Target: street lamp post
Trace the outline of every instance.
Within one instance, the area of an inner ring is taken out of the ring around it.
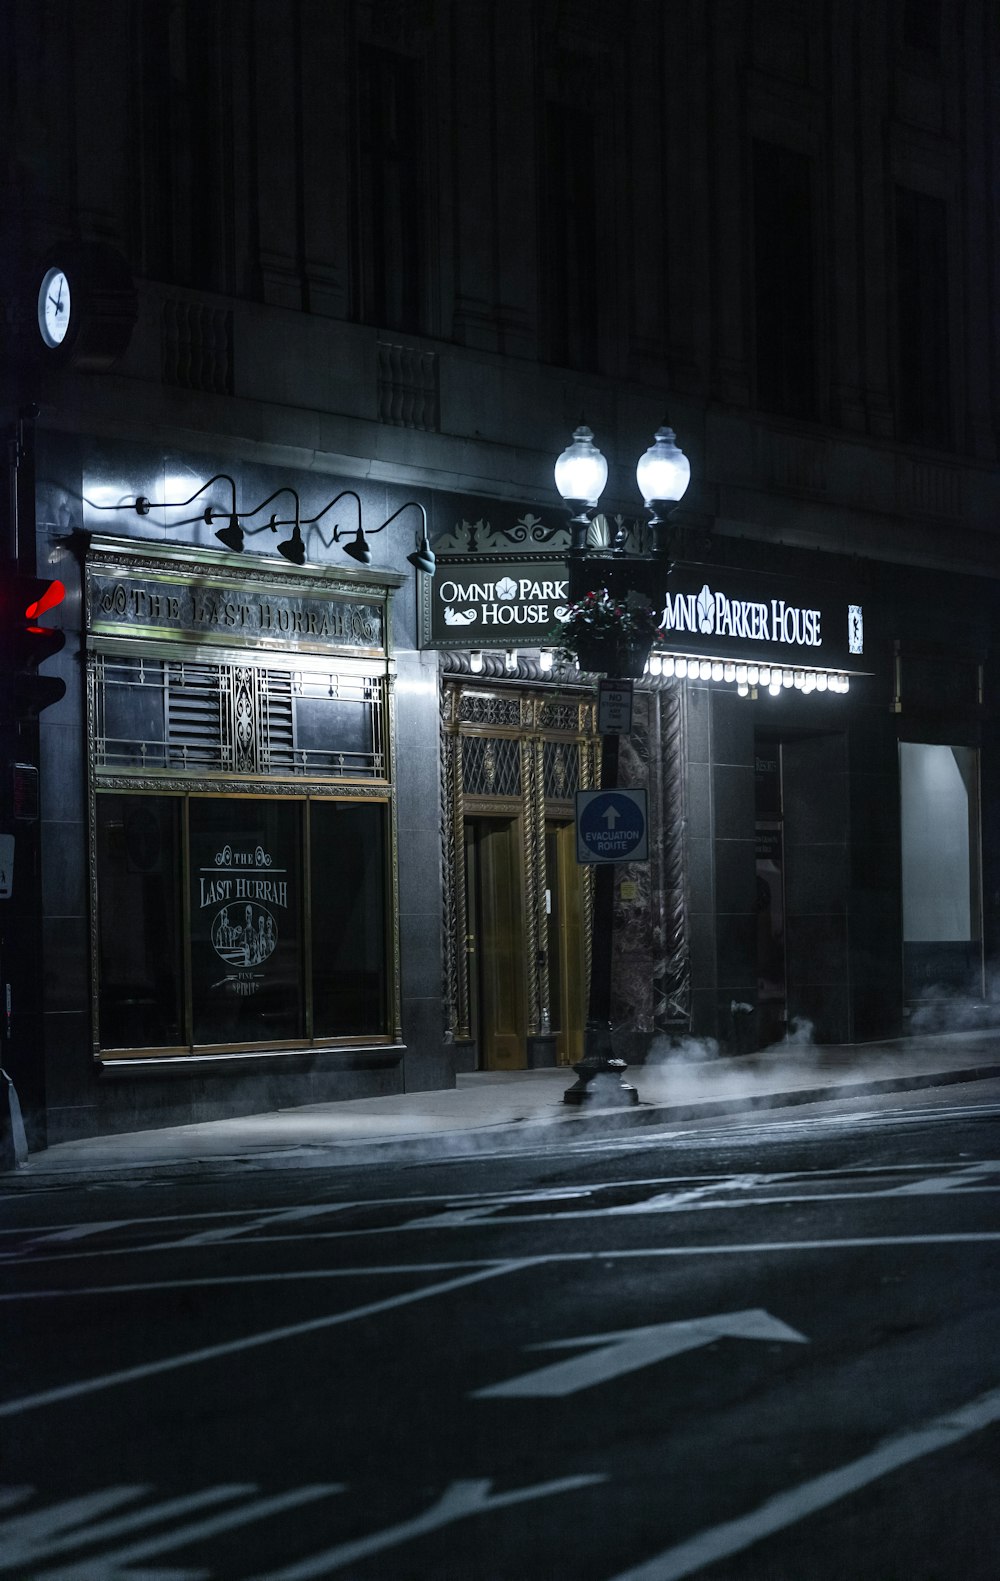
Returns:
[[[571,515],[570,598],[575,600],[606,588],[620,598],[637,593],[649,601],[662,597],[669,561],[667,521],[686,490],[690,479],[690,463],[676,444],[674,431],[665,425],[657,431],[653,445],[640,457],[636,470],[637,483],[650,520],[651,553],[629,554],[626,550],[627,530],[619,526],[609,548],[592,548],[588,542],[590,525],[608,477],[608,466],[589,428],[581,426],[555,464],[555,484]],[[595,873],[592,912],[590,991],[582,1060],[575,1065],[576,1081],[564,1094],[564,1102],[577,1105],[593,1101],[603,1105],[629,1105],[638,1101],[637,1090],[622,1079],[627,1063],[614,1055],[611,1031],[614,866],[600,862]],[[619,734],[602,736],[600,790],[617,788],[619,767]],[[608,648],[606,675],[620,675],[621,649]]]

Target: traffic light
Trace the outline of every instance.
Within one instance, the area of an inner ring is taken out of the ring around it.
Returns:
[[[62,649],[66,638],[62,631],[40,623],[41,617],[61,603],[66,595],[62,581],[19,575],[6,568],[0,572],[0,667],[4,699],[18,718],[36,714],[60,700],[65,692],[65,684],[59,677],[38,674],[38,665]]]

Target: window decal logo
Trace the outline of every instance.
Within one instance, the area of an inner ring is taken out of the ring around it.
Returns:
[[[272,914],[264,907],[248,904],[244,907],[224,905],[217,914],[212,923],[211,940],[216,953],[230,966],[251,967],[260,965],[273,953],[278,937],[277,928]]]

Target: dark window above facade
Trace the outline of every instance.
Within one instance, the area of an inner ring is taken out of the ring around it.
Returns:
[[[942,10],[940,0],[903,0],[902,13],[902,35],[904,45],[910,48],[918,49],[928,54],[939,55],[941,39]]]
[[[550,101],[545,106],[543,128],[543,156],[542,211],[540,229],[542,298],[545,348],[548,360],[560,366],[585,370],[598,369],[598,332],[600,305],[596,245],[597,205],[595,174],[596,138],[594,113],[586,106]]]
[[[756,392],[758,404],[765,410],[792,417],[812,418],[817,415],[817,340],[812,162],[806,155],[761,141],[753,142],[753,249]]]
[[[947,209],[944,200],[904,188],[897,188],[895,202],[896,278],[896,411],[899,438],[947,446],[952,438],[948,320]]]
[[[220,12],[215,0],[203,0],[199,6],[178,7],[169,0],[146,0],[129,14],[136,71],[130,83],[133,251],[140,271],[150,277],[190,288],[224,293],[234,290],[231,40],[232,15]]]
[[[358,51],[358,123],[356,316],[365,323],[418,333],[425,330],[426,210],[428,195],[422,103],[422,67],[417,59],[389,50],[363,44]]]

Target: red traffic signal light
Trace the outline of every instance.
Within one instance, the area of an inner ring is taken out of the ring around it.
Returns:
[[[45,582],[39,582],[38,586],[42,590],[37,598],[27,604],[24,614],[27,621],[35,622],[41,614],[62,602],[65,596],[65,588],[63,583],[58,579]],[[35,632],[45,632],[45,628],[30,623],[28,630]],[[28,579],[18,579],[22,582]]]
[[[36,713],[62,698],[66,686],[59,677],[38,675],[36,666],[62,649],[65,639],[63,631],[39,623],[40,616],[60,605],[65,596],[65,587],[61,580],[24,576],[0,570],[0,666],[4,670],[5,693],[13,699],[17,713]]]

